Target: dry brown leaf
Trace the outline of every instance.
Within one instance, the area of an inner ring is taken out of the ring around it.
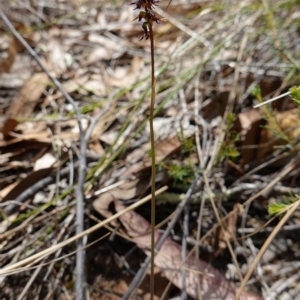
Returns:
[[[40,121],[31,121],[19,123],[15,128],[16,132],[30,134],[45,132],[46,132],[48,127],[46,122],[42,120]]]
[[[92,65],[99,61],[103,60],[107,60],[111,59],[113,55],[112,56],[112,51],[111,51],[105,47],[101,46],[98,46],[97,48],[92,51],[87,59],[86,66]]]
[[[168,157],[172,156],[174,154],[180,150],[181,146],[181,144],[179,139],[177,136],[173,138],[166,138],[156,145],[156,161],[158,162],[162,161]],[[144,166],[150,167],[151,165],[151,159],[149,156],[145,156],[143,160]]]
[[[53,171],[53,168],[47,168],[45,169],[41,169],[37,171],[30,173],[27,177],[22,180],[12,189],[9,192],[4,198],[3,196],[3,201],[13,200],[23,192],[38,181],[47,176]]]
[[[97,63],[98,61],[105,60],[115,59],[121,56],[125,52],[125,48],[126,47],[121,47],[122,44],[125,46],[127,44],[122,43],[119,43],[111,39],[107,38],[102,35],[91,33],[88,36],[88,41],[97,45],[97,47],[91,52],[86,60],[86,66]]]
[[[298,140],[300,135],[300,118],[299,109],[297,108],[282,112],[278,112],[274,111],[272,114],[281,131],[292,141]],[[272,119],[266,128],[263,129],[260,136],[260,147],[258,151],[258,161],[264,157],[268,154],[273,151],[274,146],[284,145],[288,144],[286,140],[278,138],[274,132],[274,126],[272,124]],[[272,130],[269,127],[273,128]]]
[[[107,91],[106,87],[103,82],[98,79],[96,79],[96,76],[94,76],[95,80],[91,75],[91,78],[81,86],[79,90],[81,94],[85,94],[92,93],[100,97],[107,95]]]
[[[97,199],[93,201],[93,205],[94,209],[104,216],[107,217],[111,216],[112,214],[109,210],[109,206],[115,199],[126,200],[132,199],[142,193],[148,185],[149,181],[148,181],[137,179],[134,180],[125,182],[125,183],[120,186],[109,191],[99,195]]]
[[[80,133],[79,132],[78,121],[75,119],[69,119],[69,120],[57,122],[54,127],[54,132],[56,137],[57,136],[58,139],[60,135],[62,135],[66,137],[68,136],[68,132],[76,134]],[[81,125],[83,130],[86,130],[88,126],[89,122],[89,121],[85,119],[81,121]]]
[[[238,115],[238,119],[240,127],[239,129],[241,136],[242,146],[240,151],[242,156],[242,163],[241,161],[242,166],[249,163],[255,158],[256,152],[255,147],[248,147],[253,146],[258,144],[259,140],[259,135],[261,130],[261,126],[263,121],[259,110],[255,109],[247,109]]]
[[[189,296],[195,299],[199,299],[197,292],[197,285],[200,284],[202,297],[203,300],[233,300],[238,290],[236,286],[225,278],[219,271],[207,263],[193,256],[189,256],[184,265],[186,269],[186,290]],[[180,289],[182,286],[181,268],[183,269],[181,257],[181,246],[170,239],[167,239],[158,253],[155,258],[155,263],[170,281]],[[131,211],[122,215],[120,219],[127,231],[128,235],[132,237],[139,248],[141,248],[148,256],[150,252],[149,249],[151,245],[151,237],[149,233],[151,228],[149,223],[146,220],[136,213]],[[246,293],[242,293],[239,300],[258,300],[263,298]],[[115,203],[116,210],[119,212],[123,210],[124,206],[120,202],[116,200]],[[157,231],[155,233],[155,241],[157,242],[162,235]]]
[[[0,157],[0,164],[4,164],[14,159],[17,160],[21,160],[32,161],[32,157],[36,156],[37,151],[43,154],[46,150],[48,145],[46,146],[42,143],[37,143],[33,140],[32,143],[23,142],[19,142],[15,144],[12,144],[8,145],[2,144],[3,147],[2,147],[1,151],[2,153]],[[28,150],[32,153],[28,155],[25,154]],[[23,160],[22,156],[24,156]],[[34,150],[32,151],[29,150]]]
[[[108,74],[108,72],[105,76],[105,80],[108,85],[117,87],[122,88],[130,86],[137,81],[140,75],[140,70],[142,66],[142,62],[140,58],[136,55],[131,61],[130,67],[118,67],[113,71],[115,72]]]
[[[42,169],[49,168],[56,162],[56,158],[50,153],[45,153],[43,156],[36,160],[35,164],[34,165],[33,171],[37,171]]]
[[[142,161],[138,161],[137,163],[133,163],[129,165],[125,172],[123,172],[119,178],[119,180],[125,179],[127,182],[118,187],[111,190],[100,195],[93,203],[94,209],[104,216],[107,217],[111,216],[111,213],[108,209],[109,206],[114,199],[127,200],[132,199],[143,194],[149,185],[150,183],[150,177],[144,172],[151,167],[151,160],[149,156],[145,156],[146,149],[150,146],[148,144],[147,147],[142,146],[142,152],[140,148],[129,154],[126,160],[129,163],[138,160],[143,157]],[[177,136],[174,138],[168,138],[160,142],[156,147],[156,156],[158,161],[162,160],[169,156],[173,154],[181,148],[181,144]],[[138,176],[138,179],[129,181],[127,180],[133,176]],[[157,173],[157,178],[164,176],[164,172]]]
[[[21,62],[17,60],[18,55],[17,54],[21,53],[24,49],[23,45],[13,36],[9,38],[7,50],[7,55],[5,59],[0,62],[0,74],[12,71],[14,65],[16,68],[16,72],[19,73],[21,72],[22,74],[3,74],[1,80],[1,86],[9,87],[13,87],[15,88],[20,85],[19,83],[28,77],[28,75],[26,67],[23,70],[24,64],[24,58]],[[23,37],[31,46],[35,46],[40,35],[36,32],[32,32],[31,27],[23,23],[18,23],[16,28]],[[1,39],[1,43],[4,41]],[[4,77],[7,77],[6,80]],[[27,74],[23,74],[23,73],[27,73]],[[4,75],[9,75],[5,76]]]
[[[9,185],[4,188],[1,189],[0,194],[0,202],[2,201],[5,196],[6,198],[6,196],[18,183],[19,182],[15,182]]]
[[[53,37],[49,39],[48,46],[48,51],[49,49],[48,56],[48,61],[50,67],[51,65],[51,71],[53,71],[55,75],[55,76],[59,76],[65,72],[67,68],[66,63],[65,57],[65,53],[63,50],[61,42],[57,38]]]
[[[12,117],[29,117],[40,98],[45,89],[45,88],[49,81],[48,76],[44,73],[36,73],[22,86],[20,92],[20,96],[16,98],[10,106],[7,111],[7,116]]]
[[[218,248],[215,254],[215,256],[218,256],[223,250],[227,248],[227,246],[226,239],[231,240],[236,238],[236,226],[238,215],[238,213],[234,206],[233,210],[230,214],[230,215],[226,220],[224,226],[225,231],[220,230],[216,231],[219,233],[218,236],[217,241],[218,239]]]
[[[21,52],[22,52],[24,48],[22,44],[14,37],[12,37],[9,44],[8,51],[7,49],[8,54],[5,60],[1,62],[0,63],[0,74],[9,71],[15,60],[16,55]],[[16,27],[16,28],[22,35],[27,32],[27,34],[31,31],[30,27],[28,27],[24,24],[23,23],[19,23]]]
[[[45,132],[28,133],[28,134],[24,133],[20,134],[13,133],[9,134],[14,137],[16,137],[12,140],[7,141],[0,141],[0,146],[5,146],[15,144],[21,141],[27,141],[31,140],[33,141],[37,141],[41,143],[47,143],[51,144],[54,140],[62,141],[64,143],[68,142],[66,141],[71,141],[78,140],[79,134],[78,132],[62,132],[58,134],[51,136],[50,136],[49,132],[43,131]],[[71,129],[75,131],[77,127]]]
[[[71,79],[68,81],[64,83],[64,87],[67,92],[70,93],[71,93],[77,90],[81,87],[88,81],[89,77],[89,76],[84,74],[82,76]],[[61,92],[58,92],[55,98],[58,98],[62,96]],[[53,98],[53,95],[51,95],[51,98]]]
[[[229,92],[227,91],[225,91],[218,94],[217,95],[209,104],[205,106],[203,115],[204,119],[209,121],[219,116],[223,116],[224,113],[228,102]]]
[[[24,118],[29,117],[40,98],[45,89],[48,79],[47,75],[43,73],[35,73],[29,80],[23,84],[20,91],[20,95],[16,98],[13,101],[6,113],[6,120],[4,123],[2,128],[0,129],[2,133],[7,135],[9,131],[11,131],[17,124],[16,119],[21,117]]]
[[[9,46],[8,51],[8,55],[5,60],[0,62],[0,74],[9,71],[11,67],[14,62],[15,58],[17,54],[17,50],[15,45],[15,41],[13,38]]]
[[[101,278],[101,281],[96,280],[96,284],[100,290],[106,292],[98,300],[115,300],[119,298],[118,296],[121,296],[125,294],[132,279],[131,275],[126,277],[125,279],[120,279],[117,283],[113,281],[109,281],[104,278]],[[162,277],[160,273],[155,274],[155,281],[156,283],[154,289],[154,299],[159,300],[170,299],[168,291],[163,299],[160,297],[164,294],[165,287],[168,283],[167,279],[163,277]],[[129,299],[132,300],[137,299],[137,297],[144,299],[150,299],[149,288],[149,275],[147,274],[145,278],[140,285],[133,296]],[[97,299],[99,298],[94,298]]]
[[[5,116],[1,116],[0,119],[0,131],[2,134],[4,138],[8,136],[11,131],[18,125],[18,121],[14,119],[8,118]]]
[[[101,156],[105,154],[105,151],[102,146],[98,140],[93,140],[89,143],[89,147],[93,154],[94,153],[96,155]],[[98,132],[97,133],[98,135]]]
[[[170,156],[180,149],[181,145],[181,143],[178,137],[177,136],[173,138],[167,138],[160,142],[156,147],[156,155],[158,160],[162,160],[169,156]]]
[[[1,141],[0,139],[0,147],[4,147],[14,145],[22,144],[23,141],[31,141],[32,143],[36,143],[37,140],[39,142],[37,143],[51,144],[51,138],[48,138],[48,135],[50,135],[46,132],[42,132],[40,133],[34,133],[18,135],[19,134],[12,134],[11,132],[11,135],[15,137],[14,139],[6,141]],[[20,145],[21,147],[23,146],[21,145]]]

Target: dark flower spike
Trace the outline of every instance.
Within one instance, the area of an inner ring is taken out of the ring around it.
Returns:
[[[162,21],[162,18],[157,17],[153,11],[156,5],[157,6],[159,1],[157,0],[138,0],[129,4],[137,6],[133,9],[135,10],[137,9],[142,10],[134,20],[142,21],[143,20],[145,21],[142,26],[143,30],[144,30],[144,34],[141,40],[144,38],[147,39],[149,38],[149,24],[151,27],[154,21],[158,24]]]
[[[143,19],[147,20],[146,15],[147,15],[146,12],[142,11],[141,11],[137,17],[132,20],[137,20],[137,18],[139,22],[140,21]]]
[[[144,22],[142,26],[143,30],[144,30],[144,34],[141,38],[140,40],[144,39],[145,38],[146,40],[150,37],[148,29],[148,23],[146,22]]]
[[[134,10],[139,9],[141,9],[143,7],[143,3],[140,3],[143,1],[136,1],[138,2],[133,2],[128,5],[136,5],[136,8],[135,6]]]
[[[156,22],[158,24],[160,23],[162,19],[156,16],[153,12],[154,11],[147,11],[145,19],[148,20],[150,20]]]
[[[130,5],[136,5],[136,9],[135,7],[134,10],[144,8],[146,10],[150,10],[154,9],[155,6],[157,6],[159,1],[155,0],[138,0],[135,2],[130,3]]]

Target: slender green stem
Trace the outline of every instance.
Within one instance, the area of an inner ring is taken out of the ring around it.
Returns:
[[[153,34],[152,25],[150,22],[149,26],[149,30],[151,49],[151,94],[150,113],[149,117],[150,129],[151,151],[152,174],[151,175],[151,196],[152,194],[151,203],[151,262],[150,285],[150,299],[153,300],[154,296],[154,266],[155,244],[155,188],[156,168],[155,147],[154,126],[153,121],[154,123],[154,115],[155,93],[155,87],[156,83],[155,74],[155,68],[154,63],[155,65],[154,54],[154,39]]]

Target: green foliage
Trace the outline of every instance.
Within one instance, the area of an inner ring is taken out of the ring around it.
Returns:
[[[239,156],[240,154],[240,152],[236,149],[235,148],[230,146],[227,146],[223,148],[223,156],[227,157],[228,158],[235,158]]]
[[[284,203],[280,203],[274,202],[276,203],[270,203],[268,206],[268,213],[270,216],[274,216],[279,214],[287,208],[288,204]]]
[[[195,145],[194,140],[190,138],[191,139],[187,139],[183,140],[182,145],[183,153],[190,153],[194,152],[195,148],[196,149]]]
[[[168,173],[174,181],[175,185],[177,182],[181,182],[185,184],[190,184],[194,178],[194,169],[188,164],[180,164],[182,165],[176,164],[171,164],[169,168]]]
[[[286,141],[288,145],[283,146],[286,148],[293,149],[295,144],[293,140],[291,140],[289,136],[283,131],[278,123],[277,119],[272,110],[270,105],[263,105],[262,107],[262,111],[264,115],[264,119],[268,122],[268,125],[264,127],[266,128],[277,138]],[[261,92],[260,86],[256,86],[252,89],[251,94],[256,97],[257,100],[261,103],[263,102],[263,98]]]
[[[179,134],[179,138],[181,143],[182,157],[179,157],[177,162],[172,161],[168,160],[168,159],[159,163],[159,167],[162,169],[167,170],[169,176],[171,177],[175,184],[182,184],[187,187],[194,179],[196,167],[194,160],[192,159],[194,155],[196,147],[195,143],[193,138],[186,138],[182,129]],[[151,151],[149,151],[148,154],[151,155]]]
[[[284,211],[298,199],[299,199],[299,195],[292,196],[292,194],[289,198],[285,197],[283,202],[278,202],[270,203],[268,206],[268,212],[270,216],[275,216],[280,214]]]
[[[257,85],[255,85],[252,90],[251,93],[251,95],[258,99],[259,102],[262,102],[261,90],[259,86]]]
[[[300,88],[296,86],[295,86],[291,88],[290,87],[289,93],[290,91],[290,95],[293,101],[299,106],[300,106]]]
[[[181,142],[182,150],[184,154],[190,154],[194,152],[196,148],[195,143],[193,138],[186,138],[182,129],[181,130],[179,134],[179,138]]]
[[[237,157],[241,154],[240,153],[236,148],[236,143],[239,139],[239,134],[234,130],[233,129],[234,124],[236,120],[236,115],[232,113],[229,113],[226,120],[225,125],[225,129],[227,133],[217,157],[217,163],[219,163],[220,162],[222,158],[232,159]]]

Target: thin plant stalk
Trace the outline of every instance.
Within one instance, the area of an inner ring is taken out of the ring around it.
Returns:
[[[158,0],[137,0],[131,4],[136,6],[135,9],[141,10],[135,20],[137,19],[140,21],[144,20],[145,21],[142,26],[144,33],[141,39],[150,39],[151,55],[151,97],[149,118],[150,130],[151,152],[151,164],[152,168],[151,177],[151,255],[150,260],[151,264],[150,287],[150,299],[153,300],[154,298],[154,267],[155,245],[155,187],[156,169],[155,146],[154,121],[155,90],[156,81],[155,76],[155,69],[154,46],[153,24],[155,21],[158,25],[162,18],[157,17],[153,10],[156,5],[157,7]]]
[[[151,197],[152,195],[151,202],[151,255],[150,290],[150,299],[153,300],[154,296],[154,269],[155,247],[155,190],[156,168],[155,143],[154,122],[154,116],[155,94],[155,87],[156,83],[155,72],[154,46],[154,39],[152,25],[150,22],[149,27],[149,32],[151,52],[151,98],[149,119],[150,127],[151,152],[151,170],[152,168],[151,177]]]

